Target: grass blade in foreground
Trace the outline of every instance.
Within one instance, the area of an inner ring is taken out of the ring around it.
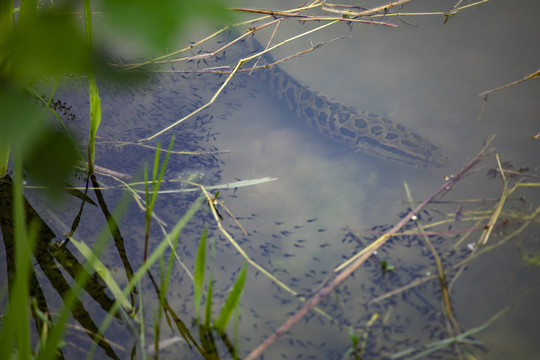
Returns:
[[[237,306],[239,302],[241,294],[243,290],[245,284],[245,280],[247,271],[247,263],[244,263],[241,272],[230,293],[226,301],[218,319],[215,325],[216,329],[221,333],[224,333],[227,325],[234,310]]]
[[[174,136],[172,136],[166,156],[162,165],[158,177],[158,172],[160,153],[160,144],[158,144],[155,156],[152,177],[152,181],[151,198],[149,192],[146,165],[144,174],[145,178],[145,196],[146,200],[145,233],[145,244],[143,258],[145,261],[147,257],[148,244],[150,228],[150,224],[156,199],[159,192],[159,188],[161,184],[168,161],[174,142]]]
[[[178,222],[172,230],[160,243],[144,263],[137,271],[130,280],[129,284],[123,289],[124,296],[127,296],[131,290],[135,287],[142,278],[149,270],[152,265],[162,257],[166,249],[170,247],[168,240],[177,238],[180,234],[181,231],[187,224],[201,205],[204,200],[204,196],[200,196],[191,206],[181,219]],[[100,333],[103,333],[108,327],[117,311],[121,305],[120,299],[117,299],[110,309],[109,312],[103,321],[100,326]],[[92,359],[97,344],[95,341],[87,355],[87,359]]]
[[[0,143],[0,177],[1,177],[6,173],[8,166],[11,144],[6,142],[2,142],[4,143]]]
[[[70,241],[77,249],[87,260],[87,270],[91,273],[95,271],[102,279],[105,283],[116,299],[121,302],[126,311],[131,312],[132,308],[131,304],[127,298],[122,292],[109,270],[105,266],[98,258],[94,257],[91,249],[84,242],[76,240],[71,236]]]
[[[90,115],[90,127],[88,147],[88,165],[89,173],[94,173],[95,140],[97,131],[101,121],[101,100],[99,96],[98,88],[95,79],[95,74],[93,70],[91,70],[88,75],[88,84],[90,108],[89,107]],[[84,11],[85,29],[87,44],[88,48],[92,49],[92,17],[90,0],[83,0]]]
[[[195,308],[196,320],[199,320],[200,307],[202,299],[204,279],[205,264],[206,244],[206,239],[207,229],[205,225],[202,233],[198,251],[195,265],[194,278],[194,296]]]
[[[15,262],[17,266],[17,274],[10,295],[8,308],[2,319],[2,327],[0,331],[0,358],[7,359],[13,356],[14,344],[17,343],[17,358],[22,359],[30,359],[30,355],[31,343],[30,339],[29,296],[29,287],[32,246],[36,239],[38,234],[36,226],[31,226],[28,232],[27,230],[25,220],[26,219],[22,192],[22,159],[16,154],[15,162],[13,190],[13,195],[15,230]]]
[[[212,299],[213,295],[213,265],[215,257],[215,242],[216,241],[212,240],[211,245],[211,258],[209,278],[207,294],[205,309],[205,319],[204,325],[207,329],[210,327],[211,317]]]

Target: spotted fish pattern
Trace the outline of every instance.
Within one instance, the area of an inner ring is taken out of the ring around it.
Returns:
[[[348,145],[359,151],[375,156],[394,161],[419,168],[435,168],[442,167],[447,163],[447,159],[440,148],[406,127],[387,118],[342,104],[310,89],[277,66],[270,66],[259,70],[260,77],[268,82],[270,88],[277,97],[287,103],[288,107],[313,128],[335,140]],[[265,60],[270,62],[270,57]]]

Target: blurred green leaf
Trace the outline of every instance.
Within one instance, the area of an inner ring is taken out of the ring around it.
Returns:
[[[88,147],[88,163],[91,174],[94,170],[95,154],[95,142],[97,131],[101,122],[102,115],[101,110],[101,99],[99,95],[98,87],[96,83],[94,73],[89,74],[89,84],[88,88],[89,90],[90,112],[90,127]]]
[[[70,139],[63,134],[54,133],[50,130],[41,131],[39,138],[26,149],[24,160],[25,169],[36,182],[50,189],[53,196],[59,195],[65,184],[65,180],[75,164],[78,158],[77,153]]]
[[[124,308],[128,312],[132,312],[132,305],[122,291],[111,273],[106,267],[98,258],[93,251],[89,248],[85,242],[77,240],[70,236],[70,241],[84,257],[86,261],[85,266],[90,273],[96,272],[101,278],[112,293],[114,297]]]
[[[359,339],[354,330],[355,329],[349,329],[349,337],[351,340],[352,344],[352,348],[355,349],[357,348],[359,341]]]
[[[90,67],[91,60],[90,51],[81,32],[81,26],[77,26],[74,21],[75,17],[57,14],[55,15],[46,13],[33,17],[32,22],[26,22],[16,27],[10,40],[5,43],[6,48],[0,49],[11,55],[14,73],[22,77],[23,81],[37,74],[46,75],[64,74],[69,72],[80,73],[86,73]]]
[[[194,294],[195,310],[196,318],[199,319],[200,308],[203,292],[204,275],[206,264],[206,239],[207,229],[205,225],[202,233],[197,255],[195,266],[194,275]]]
[[[209,279],[208,281],[207,296],[206,300],[205,309],[204,328],[210,328],[212,310],[213,288],[213,267],[215,256],[215,241],[213,238],[211,242],[210,265]]]
[[[227,325],[234,309],[235,309],[238,304],[240,300],[240,296],[242,292],[244,287],[247,270],[247,265],[245,262],[239,276],[232,289],[223,307],[219,317],[215,325],[216,329],[221,333],[224,333]]]
[[[11,144],[10,142],[0,142],[0,177],[4,176],[7,170],[9,159],[10,154]]]
[[[37,136],[44,126],[41,120],[40,109],[33,100],[18,87],[4,84],[0,89],[0,143],[11,143],[14,147],[24,148]]]
[[[143,46],[150,46],[160,50],[165,49],[178,34],[197,19],[198,22],[202,19],[217,20],[221,22],[227,22],[230,17],[230,12],[225,9],[224,2],[213,0],[194,1],[184,0],[158,0],[154,1],[138,0],[104,0],[103,9],[107,15],[106,19],[110,28],[123,35],[139,40]]]

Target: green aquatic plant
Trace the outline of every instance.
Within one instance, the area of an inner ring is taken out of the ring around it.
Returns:
[[[145,214],[145,234],[144,259],[146,261],[147,254],[151,220],[156,199],[159,192],[160,185],[161,185],[168,161],[174,142],[174,135],[171,139],[168,150],[165,157],[158,174],[160,155],[160,144],[158,144],[155,156],[151,182],[151,187],[149,190],[148,182],[147,167],[145,166],[144,176],[145,192],[146,203]]]
[[[211,247],[211,255],[210,270],[208,283],[207,296],[207,300],[205,306],[205,311],[204,326],[206,329],[210,329],[212,314],[212,303],[211,299],[213,298],[213,265],[215,257],[215,244],[212,240]]]
[[[30,339],[29,296],[29,286],[31,263],[31,256],[33,245],[37,240],[38,230],[35,223],[28,228],[25,222],[26,217],[23,204],[22,185],[22,162],[16,153],[16,157],[15,162],[13,192],[13,210],[15,222],[15,261],[17,265],[17,272],[11,288],[8,307],[3,317],[0,333],[0,358],[5,359],[11,358],[14,352],[17,358],[24,359],[30,359],[30,355],[31,343]],[[45,359],[52,359],[51,355]],[[52,346],[56,347],[57,343]]]
[[[239,305],[241,295],[244,289],[247,272],[247,263],[244,264],[222,308],[219,316],[214,323],[214,327],[220,334],[224,334],[233,312]],[[197,322],[199,320],[199,313],[203,295],[204,275],[206,267],[206,246],[207,231],[205,226],[200,240],[196,259],[193,284],[194,290],[195,314]],[[211,325],[211,311],[213,299],[213,272],[212,267],[215,255],[215,245],[212,241],[210,269],[205,309],[204,327],[209,329]]]
[[[201,300],[202,302],[204,279],[205,268],[206,246],[206,239],[207,229],[205,225],[202,233],[197,254],[194,273],[194,291],[195,313],[197,322],[199,319]]]
[[[243,267],[230,293],[229,294],[218,318],[214,325],[218,332],[224,333],[231,316],[235,308],[239,305],[240,297],[242,293],[244,288],[247,271],[247,265],[248,264],[244,263]]]
[[[2,231],[8,229],[13,235],[13,247],[15,255],[9,262],[15,265],[16,271],[9,283],[9,297],[0,319],[0,359],[12,358],[27,359],[36,357],[47,359],[62,357],[61,349],[67,322],[75,304],[80,303],[79,296],[92,273],[98,274],[119,302],[108,311],[111,317],[133,307],[126,297],[136,287],[142,276],[148,272],[149,266],[159,259],[170,245],[172,237],[166,237],[148,259],[144,266],[130,278],[130,285],[121,292],[120,287],[99,259],[107,240],[105,229],[93,248],[69,234],[66,242],[71,241],[86,261],[83,270],[70,274],[75,281],[69,284],[69,291],[61,293],[63,303],[57,311],[54,319],[30,298],[35,276],[31,261],[34,244],[47,244],[49,239],[41,239],[38,227],[47,227],[46,222],[26,222],[25,206],[27,206],[22,190],[23,178],[23,163],[31,157],[34,145],[43,137],[42,133],[52,134],[43,114],[48,111],[60,120],[50,105],[58,80],[50,94],[44,97],[38,95],[44,90],[37,90],[37,84],[47,87],[51,79],[59,79],[68,75],[88,76],[90,130],[88,137],[88,168],[90,173],[94,172],[96,138],[101,121],[102,104],[95,73],[106,65],[98,60],[96,49],[101,48],[100,43],[93,47],[92,14],[89,0],[83,0],[83,7],[85,28],[83,36],[70,8],[56,9],[54,5],[47,9],[40,9],[37,1],[21,1],[20,6],[16,8],[13,1],[0,1],[0,121],[0,178],[6,173],[11,155],[14,181],[5,176],[2,180],[5,188],[10,189],[9,207],[2,207]],[[208,12],[218,17],[222,8],[216,1],[202,5],[175,1],[174,6],[181,6],[184,11],[172,12],[141,1],[130,14],[114,12],[105,18],[114,20],[122,16],[122,27],[135,27],[143,33],[150,34],[145,29],[152,27],[152,34],[157,34],[162,45],[178,34],[173,31],[188,14]],[[201,197],[172,232],[177,235],[203,201]],[[30,310],[38,326],[39,334],[36,348],[32,350]],[[64,187],[64,173],[58,174],[50,166],[47,171],[56,175],[52,186]],[[63,162],[66,151],[52,153],[52,164]],[[104,7],[119,6],[125,10],[123,2],[116,0],[106,0]],[[96,341],[95,345],[102,343],[103,333],[97,330],[94,334]],[[170,267],[162,283],[165,293],[170,276]],[[140,17],[147,18],[151,12],[153,23],[139,21]],[[36,99],[45,105],[45,111],[34,103]],[[107,212],[106,216],[110,222],[116,216]],[[109,227],[117,229],[116,224],[109,223]],[[2,240],[9,241],[6,234]],[[41,156],[41,167],[45,164]],[[149,40],[156,41],[156,35]],[[65,131],[72,138],[62,122]]]
[[[195,214],[201,205],[205,197],[201,196],[194,201],[190,207],[169,233],[168,232],[148,257],[141,267],[134,273],[129,282],[123,289],[124,296],[127,296],[137,285],[144,276],[147,275],[152,265],[161,260],[166,250],[170,248],[170,244],[174,242],[180,235],[181,231],[185,228],[187,224]],[[101,334],[107,329],[116,313],[122,307],[122,299],[117,298],[99,328]],[[87,358],[91,358],[98,342],[94,342]]]
[[[90,126],[88,146],[88,168],[90,173],[94,173],[95,149],[95,142],[97,131],[101,122],[101,101],[95,75],[95,70],[91,67],[88,76],[89,107],[90,121]],[[85,30],[87,45],[91,54],[93,45],[92,36],[92,17],[90,0],[83,0],[85,25]]]
[[[397,269],[396,268],[395,265],[389,265],[387,261],[385,260],[381,260],[380,263],[381,270],[383,274],[384,275],[390,272],[392,272]]]
[[[4,175],[7,171],[8,166],[11,147],[11,144],[8,142],[1,142],[0,145],[0,177]]]

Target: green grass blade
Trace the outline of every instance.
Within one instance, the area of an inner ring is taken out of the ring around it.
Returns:
[[[30,337],[29,298],[29,279],[30,274],[32,245],[37,237],[37,229],[35,225],[30,227],[29,232],[27,232],[26,225],[26,218],[24,208],[22,190],[22,160],[16,155],[13,188],[14,217],[15,225],[15,260],[17,267],[17,273],[10,296],[8,308],[2,322],[2,328],[0,331],[0,358],[5,359],[9,359],[16,341],[18,350],[17,353],[17,358],[22,359],[30,359],[30,352],[31,346]]]
[[[1,144],[0,142],[0,177],[2,177],[7,171],[11,146],[11,143],[6,142],[2,142]]]
[[[70,291],[64,295],[64,306],[55,320],[55,325],[50,334],[45,349],[42,354],[44,359],[51,359],[55,358],[55,353],[63,337],[65,326],[68,320],[74,305],[88,280],[89,274],[87,271],[81,271],[76,275]],[[110,234],[109,226],[102,229],[92,250],[92,254],[98,258],[102,254],[106,247]],[[129,194],[125,193],[121,198],[112,215],[115,218],[121,218],[127,209],[130,198]],[[116,314],[117,308],[110,310],[112,314]],[[82,265],[86,268],[89,266],[86,263]],[[120,305],[120,300],[116,300]]]
[[[138,338],[141,352],[141,356],[143,360],[147,360],[147,355],[145,350],[146,348],[145,336],[144,305],[143,298],[142,294],[143,292],[140,281],[137,284],[138,288],[142,290],[138,292],[138,303],[140,307],[137,313],[138,321],[137,320],[138,326]]]
[[[195,309],[196,319],[199,320],[200,308],[203,292],[204,275],[206,263],[205,261],[206,253],[206,241],[207,229],[205,225],[202,233],[197,255],[195,266],[194,275],[194,293]]]
[[[133,275],[128,285],[123,290],[124,295],[127,296],[141,279],[148,271],[153,264],[161,258],[163,254],[170,245],[168,239],[173,239],[178,237],[181,231],[187,224],[206,198],[204,196],[200,196],[191,206],[182,218],[178,222],[170,233],[167,235],[150,255],[146,261]],[[108,313],[99,328],[100,332],[102,333],[106,330],[113,319],[114,315],[121,305],[120,301],[117,299],[111,307]],[[87,359],[92,359],[97,344],[95,341],[87,355]]]
[[[157,174],[159,166],[160,153],[161,147],[161,143],[158,142],[157,146],[154,160],[154,164],[152,174],[153,187],[155,186],[155,182],[157,178]]]
[[[173,136],[169,145],[169,147],[162,165],[158,176],[157,172],[158,170],[160,149],[159,144],[156,151],[156,155],[154,163],[153,174],[152,181],[153,179],[152,190],[152,196],[149,204],[147,204],[147,208],[151,212],[154,206],[159,190],[165,171],[168,161],[174,142],[174,136]]]
[[[244,264],[238,278],[233,287],[223,307],[219,317],[215,325],[216,329],[221,333],[224,333],[227,325],[232,314],[234,310],[240,301],[240,297],[244,287],[247,270],[247,265],[245,262]]]
[[[206,329],[210,328],[212,309],[213,287],[213,265],[215,257],[215,242],[212,238],[211,246],[210,269],[208,284],[208,288],[207,293],[205,311],[205,321],[204,325]]]
[[[96,134],[100,124],[101,120],[101,99],[100,99],[97,85],[95,81],[95,76],[93,73],[89,75],[89,88],[90,110],[90,129],[88,149],[88,164],[90,173],[93,173],[95,156],[95,142]]]
[[[176,251],[179,239],[179,234],[173,238],[173,242],[172,251],[169,257],[167,271],[163,279],[160,293],[161,293],[160,297],[161,301],[161,306],[163,306],[163,302],[165,297],[172,272],[173,265],[174,261],[174,255]],[[167,152],[163,163],[161,167],[160,173],[155,184],[155,190],[152,195],[152,199],[150,207],[150,210],[152,213],[157,196],[157,192],[161,184],[168,161],[171,150],[174,143],[174,136],[173,136],[170,143],[169,148]]]
[[[86,259],[87,270],[91,273],[95,271],[102,279],[105,283],[116,299],[119,300],[126,311],[131,312],[132,308],[131,304],[127,298],[123,293],[110,272],[96,256],[92,250],[82,241],[75,240],[74,238],[70,237],[70,241]]]
[[[94,172],[95,142],[96,134],[101,121],[101,100],[99,96],[98,87],[95,78],[95,74],[93,70],[88,75],[89,103],[90,101],[90,127],[88,147],[88,165],[90,174]],[[90,0],[83,0],[85,26],[85,30],[87,45],[91,50],[92,47],[92,17]]]

